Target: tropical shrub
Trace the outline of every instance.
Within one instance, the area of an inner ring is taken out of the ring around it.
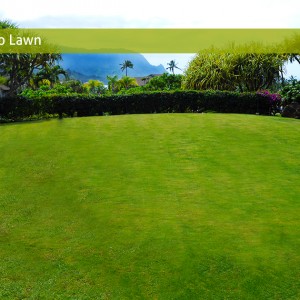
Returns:
[[[88,81],[89,82],[83,84],[83,87],[86,88],[89,93],[96,94],[104,94],[107,90],[104,85],[104,83],[98,80],[94,80],[92,79]]]
[[[282,88],[279,92],[283,100],[283,104],[284,106],[294,102],[300,103],[300,81],[295,80],[297,79],[292,79],[289,83]]]
[[[151,76],[148,80],[150,81],[144,86],[144,89],[148,91],[165,90],[173,90],[180,89],[183,76],[184,75],[176,74],[172,74],[164,73],[163,75],[154,77],[152,79]]]
[[[62,84],[57,84],[52,88],[47,84],[43,85],[41,85],[38,89],[34,89],[28,88],[24,89],[20,95],[31,99],[44,97],[48,95],[52,95],[67,94],[74,93],[72,89],[72,88]]]
[[[69,80],[61,83],[61,85],[65,86],[68,90],[70,90],[74,93],[88,93],[88,89],[85,87],[84,86],[80,80]]]
[[[204,90],[208,89],[237,91],[244,92],[255,92],[262,89],[270,89],[282,76],[284,62],[288,59],[286,55],[267,53],[250,53],[236,52],[232,51],[227,53],[207,50],[199,53],[190,63],[186,71],[183,83],[183,87],[186,89],[191,89]]]
[[[146,83],[146,84],[142,86],[138,86],[134,85],[130,87],[127,89],[123,89],[119,91],[119,94],[130,94],[143,93],[153,91],[168,91],[181,89],[181,84],[183,76],[184,75],[176,74],[177,75],[165,73],[163,75],[154,77],[150,75],[151,76],[144,77],[143,79]]]
[[[129,89],[137,86],[137,82],[136,82],[135,78],[133,78],[128,76],[124,76],[116,82],[116,89],[121,93]]]
[[[282,109],[282,99],[280,94],[276,93],[271,93],[270,91],[266,90],[261,90],[263,91],[258,91],[257,94],[261,95],[267,98],[269,102],[270,106],[270,114],[275,115],[276,113],[280,113]]]

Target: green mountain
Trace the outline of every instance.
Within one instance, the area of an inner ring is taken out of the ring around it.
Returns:
[[[62,56],[63,60],[59,63],[63,68],[69,72],[71,78],[78,79],[84,82],[90,79],[96,79],[105,83],[107,82],[106,75],[118,75],[118,77],[122,77],[126,73],[121,71],[121,65],[126,60],[130,60],[134,65],[133,69],[128,69],[128,76],[135,77],[139,77],[146,76],[150,74],[161,74],[167,71],[165,69],[162,65],[154,66],[147,61],[143,55],[139,54],[63,54]]]

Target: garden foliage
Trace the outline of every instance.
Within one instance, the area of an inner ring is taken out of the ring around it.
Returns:
[[[298,81],[294,79],[293,79],[279,91],[283,99],[283,104],[286,105],[291,104],[289,103],[295,102],[300,103],[300,81]]]
[[[123,114],[158,113],[170,113],[201,112],[212,111],[222,113],[238,113],[253,114],[257,113],[267,115],[270,113],[270,102],[267,96],[256,93],[242,93],[223,91],[185,91],[180,90],[176,91],[149,92],[141,94],[103,96],[87,94],[78,94],[74,93],[70,94],[60,95],[51,94],[40,97],[26,97],[22,96],[11,98],[4,98],[0,99],[0,118],[5,119],[15,120],[37,115],[47,114],[63,116],[88,116],[112,114],[112,115]]]

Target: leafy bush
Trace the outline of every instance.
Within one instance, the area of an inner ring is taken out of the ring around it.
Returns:
[[[89,93],[96,94],[104,94],[107,90],[104,85],[104,83],[98,80],[96,80],[90,79],[89,81],[83,84],[83,86]]]
[[[24,119],[29,116],[33,115],[37,115],[40,113],[40,109],[37,107],[39,106],[37,102],[31,99],[23,97],[14,97],[10,98],[0,98],[0,119],[13,121],[18,120]],[[42,110],[46,110],[45,106]]]
[[[298,81],[294,79],[292,79],[289,83],[282,88],[279,92],[282,97],[284,106],[294,102],[300,103],[300,81]]]
[[[277,113],[281,112],[282,100],[281,95],[277,93],[272,93],[267,90],[261,90],[263,91],[258,91],[257,94],[261,95],[267,98],[269,102],[270,106],[270,114],[274,115]]]
[[[148,91],[145,88],[145,86],[136,86],[138,87],[134,87],[127,89],[129,90],[124,90],[124,89],[118,92],[118,94],[128,94],[126,95],[139,94],[145,93]]]
[[[167,90],[173,90],[180,89],[183,76],[184,75],[176,74],[177,75],[173,74],[164,73],[163,75],[154,77],[150,77],[148,78],[149,82],[144,86],[144,89],[148,91]]]
[[[122,114],[157,113],[173,113],[196,112],[213,111],[223,113],[241,113],[254,114],[256,113],[268,115],[270,111],[270,101],[266,96],[254,93],[244,93],[217,91],[186,91],[178,90],[168,92],[164,91],[160,92],[150,92],[139,94],[101,96],[97,95],[83,94],[77,94],[75,93],[63,95],[45,95],[42,97],[35,97],[31,98],[25,97],[6,98],[0,99],[0,117],[15,120],[24,118],[33,115],[40,115],[47,114],[63,116],[89,116],[109,114],[113,115]]]
[[[22,91],[21,96],[32,99],[37,98],[46,97],[50,95],[67,94],[74,93],[72,89],[72,88],[62,84],[57,84],[52,88],[47,85],[43,85],[38,88],[39,89],[35,89],[27,88]]]

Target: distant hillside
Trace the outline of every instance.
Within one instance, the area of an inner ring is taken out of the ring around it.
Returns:
[[[78,79],[82,81],[86,81],[90,79],[96,79],[107,83],[106,75],[118,75],[118,78],[126,74],[120,70],[122,64],[126,60],[130,60],[134,65],[133,69],[128,69],[128,76],[137,77],[146,76],[150,74],[160,74],[166,72],[165,68],[162,65],[156,66],[151,65],[141,54],[62,54],[63,59],[59,64],[70,73],[71,78]]]

